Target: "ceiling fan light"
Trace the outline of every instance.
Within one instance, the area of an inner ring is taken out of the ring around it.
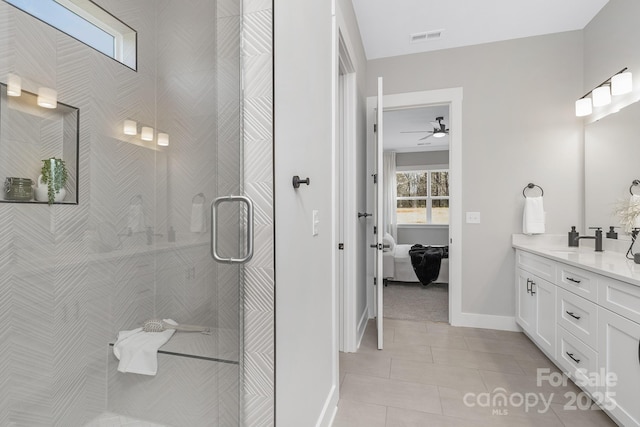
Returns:
[[[436,131],[438,132],[434,132],[433,136],[436,138],[440,138],[446,136],[446,133],[442,131]]]

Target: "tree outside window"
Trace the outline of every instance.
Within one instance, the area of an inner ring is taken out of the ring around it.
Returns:
[[[405,171],[396,173],[397,191],[397,224],[449,224],[449,171],[445,169],[432,170]]]

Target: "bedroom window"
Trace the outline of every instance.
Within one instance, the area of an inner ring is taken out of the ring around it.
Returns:
[[[137,67],[137,32],[90,0],[3,0],[8,3],[100,52],[116,60],[135,71]]]
[[[449,224],[449,171],[446,169],[426,170],[396,172],[397,194],[397,224],[438,224],[445,225]]]

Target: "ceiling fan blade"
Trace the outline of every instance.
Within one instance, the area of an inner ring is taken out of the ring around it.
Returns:
[[[400,133],[421,133],[430,132],[432,131],[426,130],[424,131],[400,131]]]
[[[430,124],[434,129],[439,129],[441,126],[441,124],[435,121],[431,121]]]
[[[419,139],[419,141],[422,141],[433,136],[433,134],[429,134],[431,135],[428,135],[425,137]]]

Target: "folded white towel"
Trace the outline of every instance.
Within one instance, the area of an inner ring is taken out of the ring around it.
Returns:
[[[128,226],[132,232],[140,232],[145,231],[145,224],[143,208],[142,204],[133,204],[129,206]]]
[[[543,197],[526,197],[523,215],[523,234],[541,234],[545,233],[545,214],[543,204]]]
[[[118,367],[118,371],[125,373],[133,373],[147,375],[156,375],[158,366],[157,359],[157,355],[158,349],[168,341],[175,332],[175,329],[169,329],[162,332],[144,332],[142,328],[138,328],[128,331],[121,331],[118,333],[117,340],[113,347],[113,353],[120,361]],[[170,319],[164,319],[167,323],[178,324]]]
[[[205,217],[206,219],[205,210],[205,203],[193,203],[192,206],[191,220],[190,229],[191,232],[202,232],[206,231],[205,224]]]

